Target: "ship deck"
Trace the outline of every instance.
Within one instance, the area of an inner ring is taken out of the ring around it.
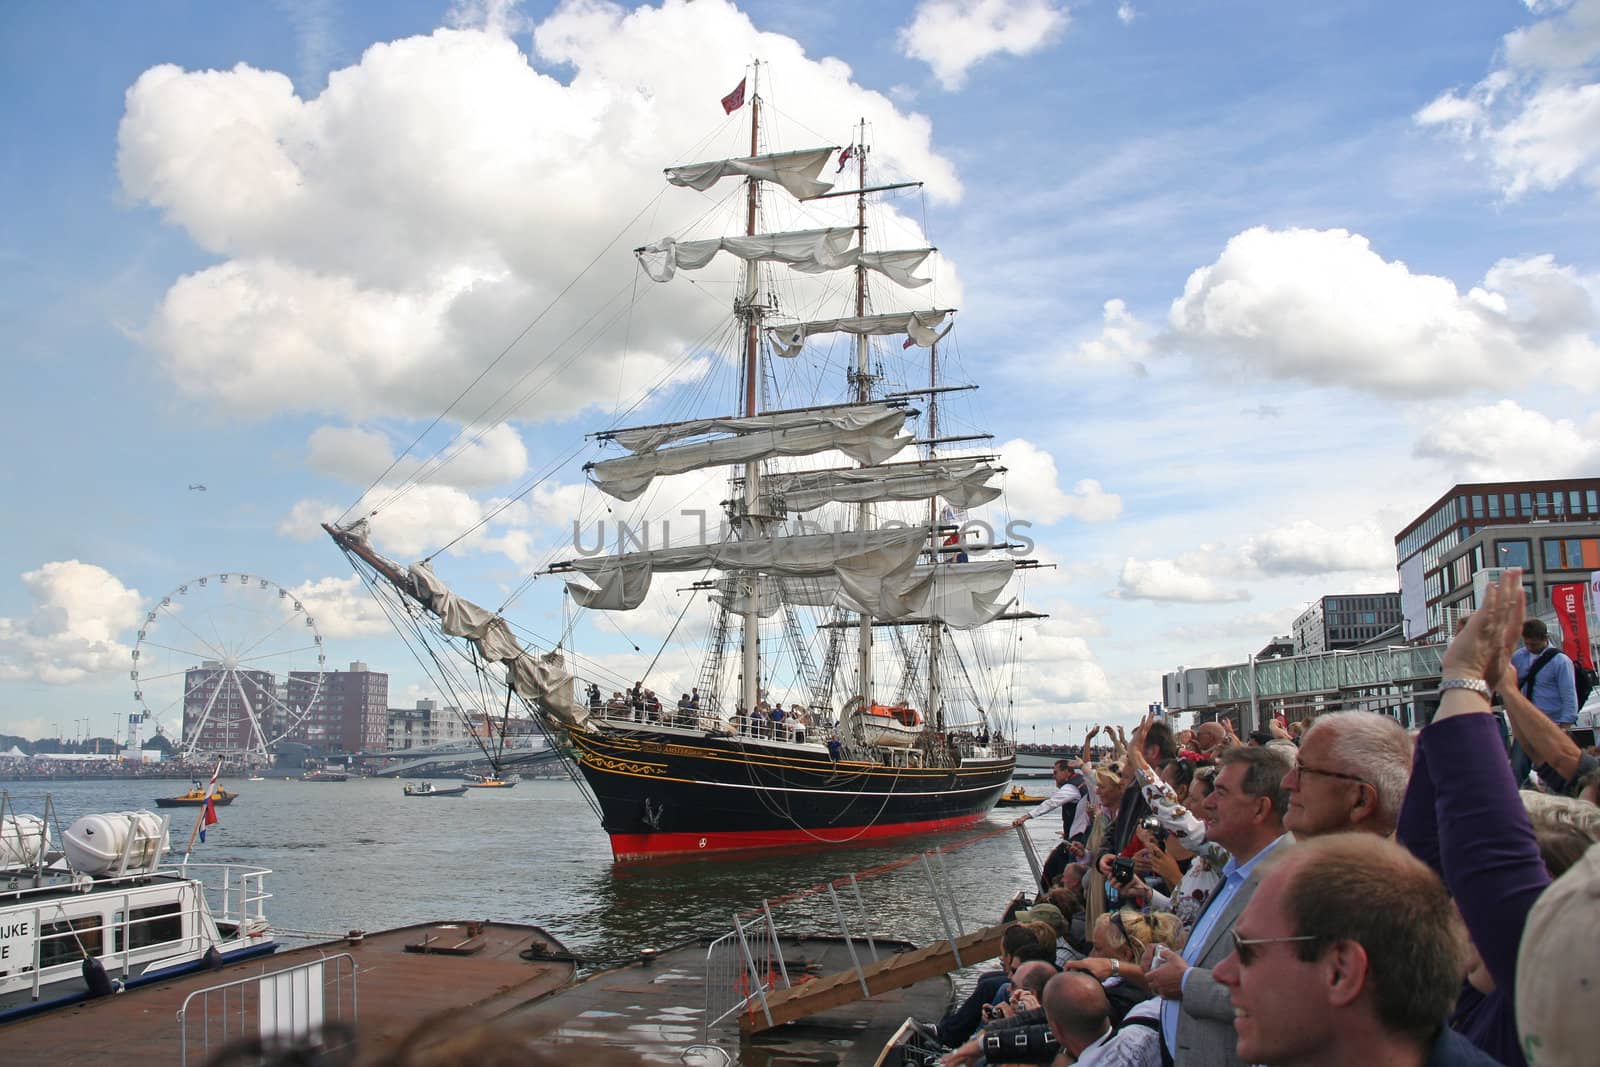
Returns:
[[[422,1020],[442,1012],[472,1009],[483,1016],[497,1016],[567,986],[577,970],[573,962],[526,962],[519,954],[528,947],[565,956],[562,945],[542,930],[528,925],[484,922],[479,945],[471,955],[425,954],[405,950],[439,928],[440,924],[423,924],[370,934],[358,943],[337,941],[283,951],[263,958],[135,988],[123,994],[90,1001],[0,1026],[0,1042],[7,1065],[67,1067],[142,1064],[177,1065],[182,1059],[182,1037],[176,1014],[190,993],[235,980],[249,978],[348,952],[357,966],[358,1018],[362,1043],[384,1043],[402,1037]],[[198,1065],[208,1059],[191,1032],[187,1062]],[[462,924],[447,929],[447,944],[462,940]],[[213,1029],[211,1053],[217,1050],[219,1034]]]

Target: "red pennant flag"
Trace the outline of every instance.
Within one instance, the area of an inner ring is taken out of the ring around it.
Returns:
[[[839,157],[836,173],[842,172],[842,171],[852,157],[854,150],[853,145],[842,150]]]
[[[1579,666],[1588,669],[1593,669],[1584,599],[1585,582],[1575,582],[1550,585],[1551,601],[1563,635],[1563,652]]]
[[[721,99],[721,104],[726,114],[730,114],[744,105],[747,79],[742,79],[737,87]]]

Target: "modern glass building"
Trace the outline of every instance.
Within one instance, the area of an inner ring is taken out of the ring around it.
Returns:
[[[1600,524],[1600,477],[1456,485],[1398,533],[1395,538],[1406,639],[1415,641],[1446,638],[1448,629],[1447,606],[1455,613],[1471,595],[1471,574],[1490,566],[1521,566],[1529,572],[1541,571],[1546,552],[1558,552],[1562,567],[1547,569],[1569,571],[1564,580],[1575,580],[1584,567],[1583,544],[1576,548],[1577,567],[1567,567],[1566,539],[1584,540],[1578,533],[1549,528],[1577,523]],[[1484,544],[1463,545],[1488,528],[1525,526],[1532,530],[1487,542],[1495,558],[1472,550]],[[1548,591],[1539,578],[1529,578],[1530,605],[1536,612],[1548,607]]]
[[[1400,593],[1394,592],[1326,596],[1315,602],[1294,621],[1294,655],[1356,648],[1393,629],[1401,620]]]

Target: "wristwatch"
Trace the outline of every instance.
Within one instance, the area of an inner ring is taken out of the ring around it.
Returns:
[[[1475,692],[1492,701],[1493,695],[1491,688],[1483,678],[1451,678],[1442,680],[1439,686],[1441,697],[1445,691],[1452,689],[1463,689]]]

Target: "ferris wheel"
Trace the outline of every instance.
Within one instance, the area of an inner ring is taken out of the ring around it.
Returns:
[[[133,649],[131,677],[138,711],[130,717],[136,736],[139,725],[153,722],[159,731],[174,739],[184,762],[224,758],[252,764],[269,763],[271,746],[301,730],[322,694],[325,677],[324,641],[311,614],[295,595],[271,579],[238,571],[202,576],[177,587],[147,613]]]

